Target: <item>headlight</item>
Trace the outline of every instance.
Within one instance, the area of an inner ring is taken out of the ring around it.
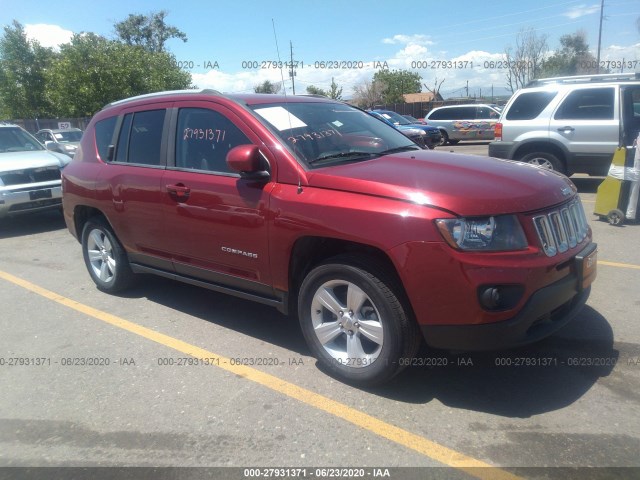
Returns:
[[[449,245],[457,249],[471,251],[500,251],[519,250],[527,248],[528,244],[521,226],[516,216],[512,215],[477,218],[437,219],[436,224],[440,232]]]

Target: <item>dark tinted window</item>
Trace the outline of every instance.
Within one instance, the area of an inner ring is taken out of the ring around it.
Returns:
[[[111,143],[117,119],[117,117],[110,117],[96,123],[95,128],[96,145],[100,159],[106,162],[107,156],[108,147]]]
[[[196,108],[184,108],[179,111],[176,144],[176,167],[189,169],[228,173],[232,173],[226,162],[226,155],[235,146],[253,143],[228,118],[215,111]]]
[[[476,111],[476,119],[497,119],[499,116],[499,114],[493,110],[487,107],[478,107]]]
[[[165,110],[151,110],[153,111],[138,112],[134,114],[129,137],[129,141],[127,161],[131,163],[149,165],[160,165],[162,161],[160,154],[163,128],[165,116]]]
[[[508,120],[527,120],[535,118],[541,113],[556,95],[558,92],[529,92],[519,95],[510,107],[505,118]]]
[[[614,107],[614,88],[600,88],[594,89],[586,89],[576,90],[570,93],[560,106],[555,115],[555,119],[573,119],[596,120],[613,119]]]
[[[442,108],[444,109],[437,110],[431,113],[428,117],[428,119],[435,120],[451,120],[461,118],[457,114],[456,109]]]

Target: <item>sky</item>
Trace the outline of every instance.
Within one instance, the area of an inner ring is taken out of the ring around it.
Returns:
[[[429,89],[443,80],[440,90],[445,98],[466,95],[488,95],[492,89],[495,95],[507,94],[505,70],[498,65],[507,47],[515,45],[518,34],[523,28],[533,28],[538,35],[545,35],[551,51],[558,48],[560,36],[583,30],[594,56],[597,50],[601,2],[584,0],[519,2],[511,0],[469,1],[361,1],[324,0],[315,2],[282,0],[186,1],[153,0],[93,2],[69,0],[55,4],[28,0],[0,0],[0,27],[17,20],[25,26],[28,36],[54,48],[68,41],[73,33],[91,32],[114,39],[114,24],[132,14],[168,10],[166,22],[185,32],[189,41],[171,40],[165,45],[183,68],[191,73],[194,85],[229,93],[252,92],[255,85],[267,80],[278,82],[284,80],[288,93],[293,92],[287,69],[273,68],[275,62],[288,62],[293,48],[293,60],[299,62],[295,78],[295,93],[303,93],[309,84],[327,90],[333,78],[343,89],[343,97],[350,98],[354,86],[371,79],[378,68],[405,69],[418,72]],[[601,58],[603,62],[627,62],[625,71],[640,71],[640,0],[604,0]]]

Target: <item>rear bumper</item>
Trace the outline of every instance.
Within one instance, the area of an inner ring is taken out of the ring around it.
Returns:
[[[513,142],[495,141],[489,144],[488,152],[488,156],[497,158],[506,159],[512,159]]]
[[[422,332],[428,345],[435,348],[453,350],[476,351],[497,350],[516,347],[536,342],[552,334],[574,319],[584,306],[590,294],[590,286],[585,289],[581,289],[576,275],[570,275],[554,283],[535,292],[516,316],[508,320],[489,324],[473,325],[421,325]]]

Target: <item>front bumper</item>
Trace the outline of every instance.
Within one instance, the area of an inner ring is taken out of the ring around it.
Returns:
[[[29,185],[14,185],[7,187],[0,187],[0,218],[40,211],[58,208],[61,206],[62,198],[62,189],[59,181],[55,182],[48,182]]]
[[[454,350],[477,351],[496,350],[516,347],[536,342],[551,335],[574,319],[584,306],[589,296],[591,287],[582,288],[583,280],[577,271],[533,293],[519,313],[510,319],[494,323],[471,325],[421,325],[421,330],[428,345],[435,348]],[[587,258],[596,251],[597,245],[592,243],[578,255],[579,259]],[[595,270],[590,280],[595,279]]]

